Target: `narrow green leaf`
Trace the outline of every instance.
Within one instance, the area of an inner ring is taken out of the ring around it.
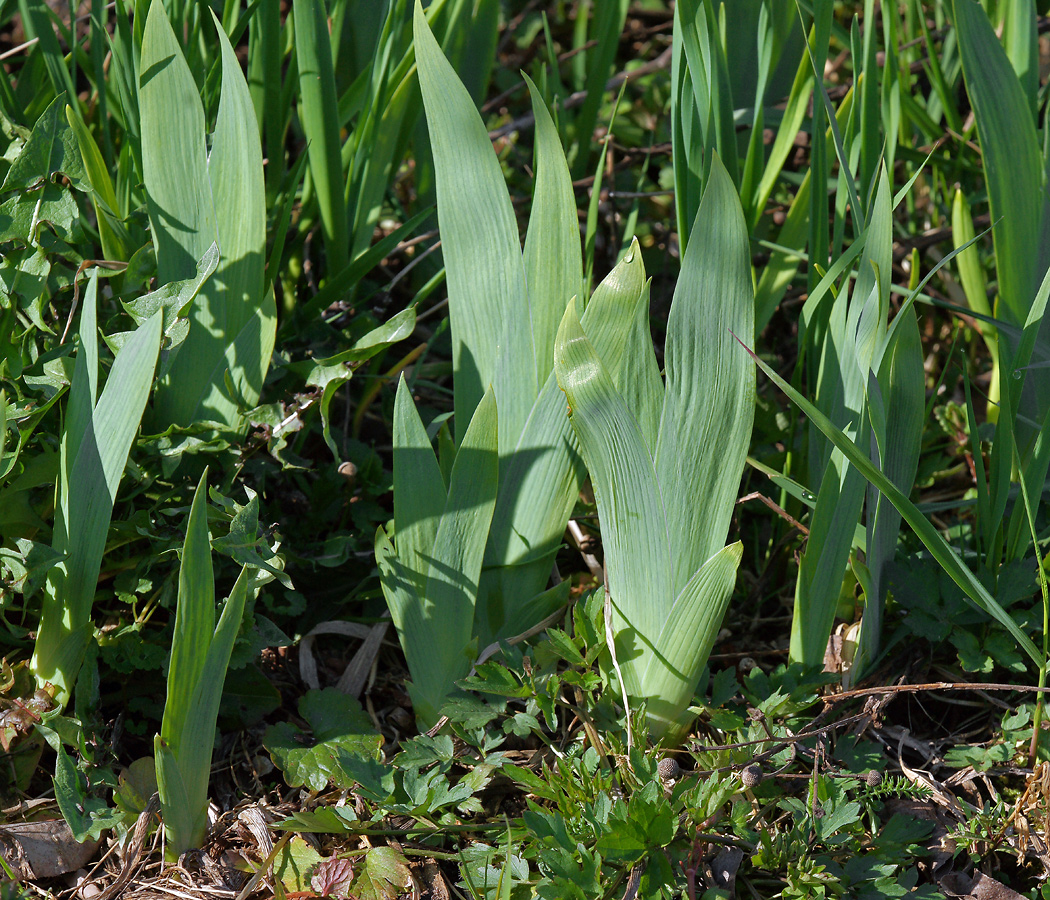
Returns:
[[[207,825],[208,787],[218,712],[233,646],[240,629],[248,599],[258,591],[258,586],[271,578],[270,574],[244,566],[225,602],[205,657],[191,702],[193,714],[187,718],[185,731],[178,737],[178,762],[186,782],[192,811],[200,829]],[[192,846],[199,846],[204,835],[199,829],[192,839]]]
[[[580,291],[582,283],[582,256],[576,203],[568,168],[557,131],[539,91],[533,82],[525,76],[530,91],[536,126],[536,172],[532,208],[523,256],[535,338],[536,372],[543,381],[553,369],[553,346],[559,323],[569,300]]]
[[[131,257],[130,236],[119,216],[119,206],[108,169],[95,141],[81,118],[74,114],[70,106],[66,106],[66,118],[76,137],[87,178],[93,192],[92,201],[95,210],[103,253],[107,260],[126,260]]]
[[[597,43],[581,55],[586,62],[586,75],[583,87],[586,97],[574,120],[574,132],[578,143],[575,167],[576,176],[581,177],[586,172],[591,150],[594,130],[601,104],[605,98],[605,85],[615,58],[629,7],[629,0],[606,0],[589,7],[593,10],[592,27],[592,39]]]
[[[301,122],[307,141],[311,175],[316,187],[330,272],[336,272],[347,266],[349,249],[348,222],[344,198],[338,114],[331,42],[323,0],[293,0],[295,44],[302,104]]]
[[[215,626],[215,601],[214,578],[207,522],[207,470],[202,475],[195,492],[188,516],[179,572],[178,596],[161,736],[172,748],[178,748],[190,718],[197,713],[192,705]]]
[[[921,340],[913,307],[898,313],[906,317],[904,324],[895,328],[892,346],[884,357],[876,385],[884,398],[888,415],[879,468],[905,495],[909,494],[915,479],[920,455],[922,433],[925,417],[925,381]],[[900,513],[873,488],[869,486],[867,508],[873,511],[869,516],[866,564],[871,576],[870,591],[867,595],[862,629],[853,666],[859,674],[873,661],[879,649],[884,601],[884,570],[895,555],[901,520]]]
[[[784,110],[784,114],[763,169],[751,206],[753,217],[750,225],[753,230],[758,226],[757,218],[762,215],[769,197],[772,193],[783,166],[794,145],[795,140],[804,120],[814,87],[813,68],[807,56],[803,53]],[[811,29],[810,40],[815,37]]]
[[[972,103],[981,143],[983,164],[986,177],[999,279],[999,293],[1007,320],[1016,326],[1023,323],[1050,256],[1050,247],[1042,236],[1041,224],[1045,216],[1044,173],[1039,144],[1028,98],[981,5],[973,0],[952,0],[952,10],[968,95]]]

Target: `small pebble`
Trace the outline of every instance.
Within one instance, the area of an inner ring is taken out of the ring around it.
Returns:
[[[87,870],[81,869],[76,872],[76,881],[77,887],[76,896],[82,900],[91,900],[101,894],[103,890],[94,880],[89,880]]]

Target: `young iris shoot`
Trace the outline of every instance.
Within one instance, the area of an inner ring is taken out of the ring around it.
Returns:
[[[755,376],[732,336],[753,333],[754,303],[747,231],[739,199],[730,177],[716,155],[692,229],[669,316],[665,349],[666,375],[662,380],[648,329],[648,291],[617,311],[631,331],[618,365],[602,359],[589,326],[572,302],[562,318],[555,347],[555,372],[569,405],[569,417],[593,482],[601,525],[617,664],[628,696],[644,703],[651,737],[679,740],[693,719],[689,706],[730,599],[742,553],[741,543],[725,544],[754,419]]]
[[[96,310],[98,286],[97,271],[92,271],[84,298],[79,331],[80,342],[66,412],[66,424],[61,441],[53,547],[63,557],[49,573],[31,666],[39,686],[53,684],[59,706],[64,706],[69,699],[91,638],[91,612],[114,505],[133,439],[137,433],[152,383],[160,348],[162,317],[157,311],[126,339],[114,362],[100,396],[98,391],[99,365]]]
[[[272,576],[244,565],[215,625],[215,588],[207,521],[206,470],[195,491],[186,526],[179,576],[178,598],[162,728],[154,741],[157,780],[167,840],[166,856],[174,861],[186,850],[201,846],[207,833],[208,786],[218,711],[227,669],[248,599]]]
[[[432,35],[418,3],[415,12],[416,57],[434,157],[440,230],[447,277],[453,348],[455,439],[445,427],[438,434],[440,457],[435,456],[405,380],[399,387],[395,413],[393,531],[380,528],[375,544],[383,589],[412,674],[411,691],[417,716],[425,725],[434,723],[444,698],[484,646],[526,631],[566,602],[569,583],[548,589],[554,558],[583,480],[583,469],[552,368],[555,333],[569,299],[580,293],[583,277],[578,218],[567,164],[551,117],[531,83],[536,124],[536,179],[533,205],[524,251],[520,247],[515,216],[499,164],[474,103]],[[636,252],[614,269],[588,304],[587,316],[603,326],[600,347],[617,364],[633,320],[610,312],[626,305],[633,311],[644,284],[640,256]]]

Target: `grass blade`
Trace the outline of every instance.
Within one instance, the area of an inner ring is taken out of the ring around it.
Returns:
[[[860,449],[817,408],[784,380],[745,345],[741,344],[757,365],[806,415],[863,476],[895,507],[945,571],[975,606],[1001,623],[1038,667],[1044,664],[1041,652],[1007,612],[991,595],[940,534],[911,501],[882,473],[877,469]]]

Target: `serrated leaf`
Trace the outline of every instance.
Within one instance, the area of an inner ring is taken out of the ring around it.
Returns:
[[[0,188],[0,192],[28,188],[57,174],[64,175],[80,190],[88,193],[90,189],[75,135],[63,116],[66,97],[62,93],[51,102],[38,119],[22,151],[12,164]]]
[[[101,798],[87,796],[83,777],[70,756],[60,744],[57,751],[56,769],[54,780],[55,796],[63,816],[69,826],[74,840],[80,842],[99,839],[102,833],[124,821],[124,814],[119,810],[109,808]]]
[[[296,835],[281,847],[273,862],[274,874],[289,892],[310,891],[310,880],[314,870],[323,860],[322,856],[300,836]]]
[[[351,892],[358,900],[397,900],[409,883],[410,875],[407,860],[400,851],[392,847],[374,847],[367,852],[362,862],[359,872],[352,885]]]
[[[218,246],[214,241],[196,265],[196,273],[188,279],[169,282],[158,289],[132,301],[122,301],[122,305],[126,311],[138,325],[142,324],[158,311],[163,311],[163,331],[168,334],[177,319],[197,296],[205,281],[213,274],[220,259]]]
[[[344,753],[365,759],[378,759],[382,740],[358,701],[333,687],[318,691],[309,691],[299,700],[298,709],[312,731],[308,733],[288,722],[270,726],[264,735],[263,744],[291,787],[305,785],[314,791],[323,790],[329,783],[344,789],[352,787],[354,780],[340,763],[340,755]]]
[[[585,659],[568,634],[560,629],[550,628],[547,631],[547,636],[557,653],[569,663],[582,667],[586,665]]]

